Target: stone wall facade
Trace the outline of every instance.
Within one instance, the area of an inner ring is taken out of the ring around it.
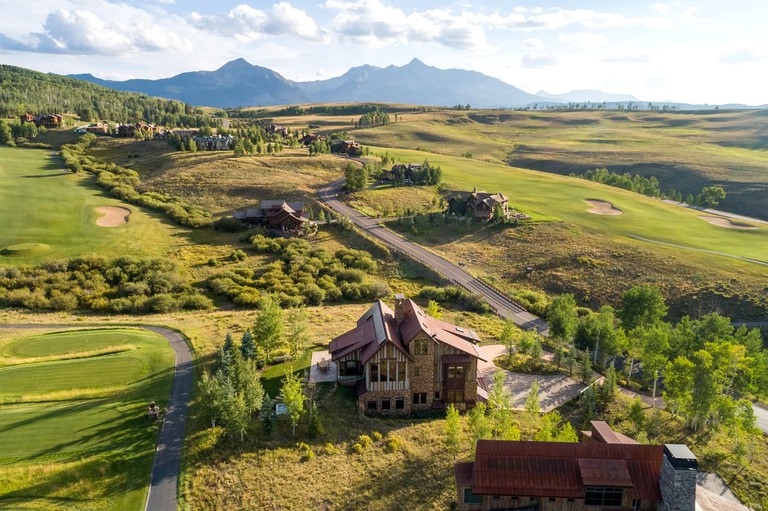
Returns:
[[[694,469],[675,469],[665,455],[662,462],[660,480],[660,486],[663,502],[659,509],[662,511],[695,511],[696,489],[696,479],[697,471]]]

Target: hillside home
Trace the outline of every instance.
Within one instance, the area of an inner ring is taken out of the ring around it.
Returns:
[[[509,217],[510,213],[508,203],[510,199],[501,192],[493,194],[487,192],[479,191],[475,187],[472,192],[464,191],[451,192],[446,200],[448,205],[448,214],[455,214],[461,216],[468,216],[480,221],[488,221],[493,219],[495,206],[499,204],[505,217]]]
[[[138,133],[139,133],[147,137],[153,137],[156,133],[158,129],[154,124],[148,124],[143,122],[139,122],[134,124],[117,124],[115,134],[119,137],[133,137]]]
[[[333,339],[330,344],[329,351],[337,372],[337,382],[357,385],[359,411],[370,414],[401,415],[432,409],[441,409],[451,403],[462,410],[473,406],[478,400],[477,361],[483,360],[476,344],[480,340],[475,332],[431,317],[412,301],[399,294],[395,298],[395,312],[379,300],[358,320],[355,328]]]
[[[411,184],[414,180],[414,172],[420,172],[423,164],[413,163],[407,164],[394,164],[390,171],[386,171],[382,173],[382,179],[399,183]]]
[[[20,115],[20,120],[21,124],[32,122],[38,127],[53,128],[57,128],[63,126],[64,122],[63,116],[56,114],[39,114],[35,115],[29,114]]]
[[[99,122],[87,124],[79,127],[74,130],[77,133],[90,133],[98,135],[104,135],[109,134],[110,130],[108,122]]]
[[[572,443],[486,440],[477,441],[475,462],[457,463],[454,470],[457,489],[458,507],[460,511],[510,510],[544,511],[594,511],[611,510],[624,511],[747,511],[741,504],[697,486],[697,459],[687,447],[679,444],[655,445],[642,445],[632,439],[614,431],[604,422],[592,421],[592,432],[582,432],[587,442]]]
[[[320,135],[316,134],[305,134],[300,140],[301,144],[307,147],[311,145],[312,143],[323,139],[324,138]]]
[[[279,200],[262,200],[258,206],[234,212],[233,217],[246,224],[254,226],[259,225],[279,229],[283,231],[290,231],[307,227],[310,221],[304,214],[304,202],[287,202],[281,199]]]

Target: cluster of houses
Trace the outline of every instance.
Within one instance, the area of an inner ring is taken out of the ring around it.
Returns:
[[[158,138],[165,139],[170,136],[178,136],[187,144],[189,140],[193,140],[199,150],[228,150],[232,149],[235,143],[234,137],[228,134],[224,136],[219,134],[213,135],[201,135],[198,131],[192,130],[177,130],[173,131],[167,131]]]
[[[20,116],[20,120],[21,124],[32,122],[38,127],[53,128],[58,128],[64,126],[64,117],[58,114],[37,114],[35,115],[27,113]]]
[[[582,431],[580,443],[523,441],[478,440],[474,461],[454,464],[459,511],[516,510],[521,511],[747,511],[744,506],[697,485],[697,459],[684,444],[644,445],[612,429],[603,421],[592,421],[590,431]],[[395,295],[394,310],[381,301],[376,301],[351,330],[330,340],[328,356],[317,361],[318,369],[330,374],[333,382],[355,386],[359,411],[366,414],[389,416],[407,416],[423,410],[440,410],[451,404],[464,410],[486,400],[488,395],[482,380],[477,378],[477,362],[484,359],[476,346],[480,340],[475,332],[431,317],[405,295]]]

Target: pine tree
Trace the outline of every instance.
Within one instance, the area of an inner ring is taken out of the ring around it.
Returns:
[[[247,360],[254,359],[256,355],[256,352],[253,338],[249,329],[246,329],[242,337],[241,342],[240,350],[243,358]]]

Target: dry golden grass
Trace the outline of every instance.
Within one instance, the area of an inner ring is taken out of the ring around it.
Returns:
[[[261,199],[272,199],[301,200],[313,203],[317,188],[340,177],[346,162],[339,158],[327,155],[310,158],[306,149],[286,149],[282,152],[271,156],[247,156],[235,158],[232,151],[201,151],[193,153],[172,150],[166,143],[159,141],[137,141],[122,139],[99,139],[92,153],[96,156],[136,170],[142,175],[142,187],[149,190],[166,192],[181,197],[217,215],[230,213],[234,210],[255,204]]]

